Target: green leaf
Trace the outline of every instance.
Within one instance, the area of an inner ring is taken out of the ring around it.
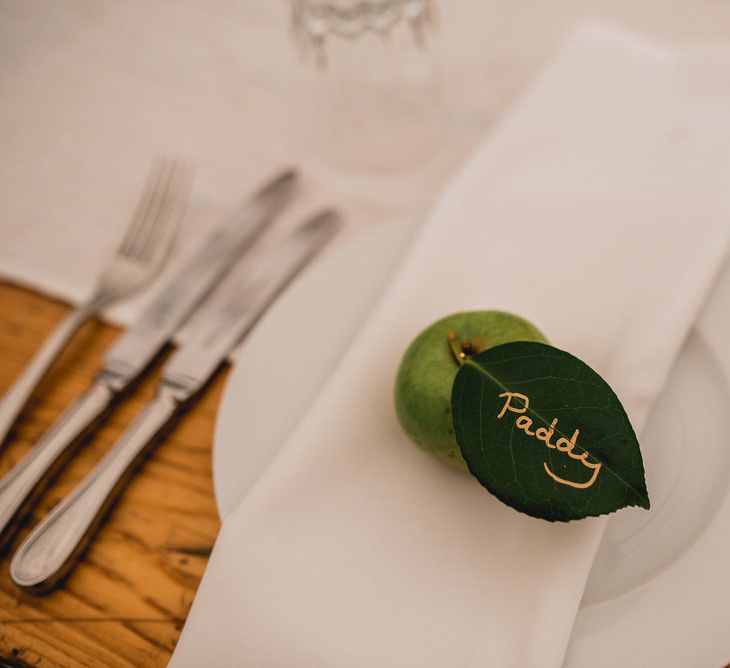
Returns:
[[[546,344],[531,342],[513,342],[491,348],[466,359],[456,375],[452,391],[452,411],[456,439],[471,473],[494,495],[520,512],[551,521],[566,521],[609,513],[627,506],[649,507],[643,464],[637,438],[619,399],[607,383],[586,364],[572,355]]]

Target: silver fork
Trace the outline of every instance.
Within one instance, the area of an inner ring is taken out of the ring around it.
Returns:
[[[129,295],[149,282],[163,267],[187,202],[190,180],[187,170],[178,162],[162,159],[154,163],[126,232],[115,252],[97,280],[97,285],[89,298],[76,307],[72,311],[50,336],[0,402],[0,445],[4,441],[23,408],[51,365],[80,326],[102,308]]]

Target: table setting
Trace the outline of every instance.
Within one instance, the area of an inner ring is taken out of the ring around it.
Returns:
[[[562,2],[549,14],[528,4],[413,2],[198,3],[178,6],[45,6],[45,17],[20,2],[5,6],[3,80],[17,93],[1,113],[0,136],[6,149],[0,253],[8,360],[32,317],[31,304],[63,303],[3,375],[0,421],[5,442],[0,480],[1,656],[13,665],[328,666],[726,666],[730,577],[721,566],[730,538],[728,429],[730,294],[730,34],[718,16],[683,2],[652,23],[660,7],[592,3],[588,14]]]

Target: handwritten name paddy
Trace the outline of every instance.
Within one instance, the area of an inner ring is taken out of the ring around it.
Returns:
[[[504,399],[504,403],[496,419],[501,419],[509,412],[518,416],[515,420],[515,426],[526,434],[545,444],[549,448],[564,453],[570,458],[581,462],[583,466],[592,471],[591,477],[585,482],[567,480],[556,475],[544,461],[544,468],[546,472],[552,479],[561,484],[580,489],[585,489],[590,487],[594,484],[601,469],[601,463],[592,463],[588,461],[589,453],[576,443],[581,430],[575,429],[570,439],[560,436],[553,444],[552,439],[557,428],[558,418],[551,420],[549,427],[540,426],[533,430],[533,419],[525,414],[529,407],[529,397],[520,393],[506,391],[497,396]],[[576,447],[581,451],[581,455],[574,452]],[[515,398],[520,403],[515,403]]]

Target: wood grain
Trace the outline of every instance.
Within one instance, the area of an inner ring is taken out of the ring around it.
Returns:
[[[9,554],[1,555],[0,577],[0,665],[53,667],[88,666],[161,666],[167,663],[190,607],[219,527],[213,494],[210,457],[214,420],[226,373],[221,374],[134,479],[72,575],[59,590],[41,597],[21,592],[8,578]],[[104,353],[120,331],[96,321],[86,325],[74,339],[26,409],[0,459],[0,474],[8,470],[36,441],[69,403],[89,385]],[[53,327],[68,310],[63,304],[14,286],[0,283],[0,393],[16,378]],[[13,545],[17,545],[31,526],[67,493],[91,469],[153,393],[158,373],[153,372],[87,443],[51,487]]]

